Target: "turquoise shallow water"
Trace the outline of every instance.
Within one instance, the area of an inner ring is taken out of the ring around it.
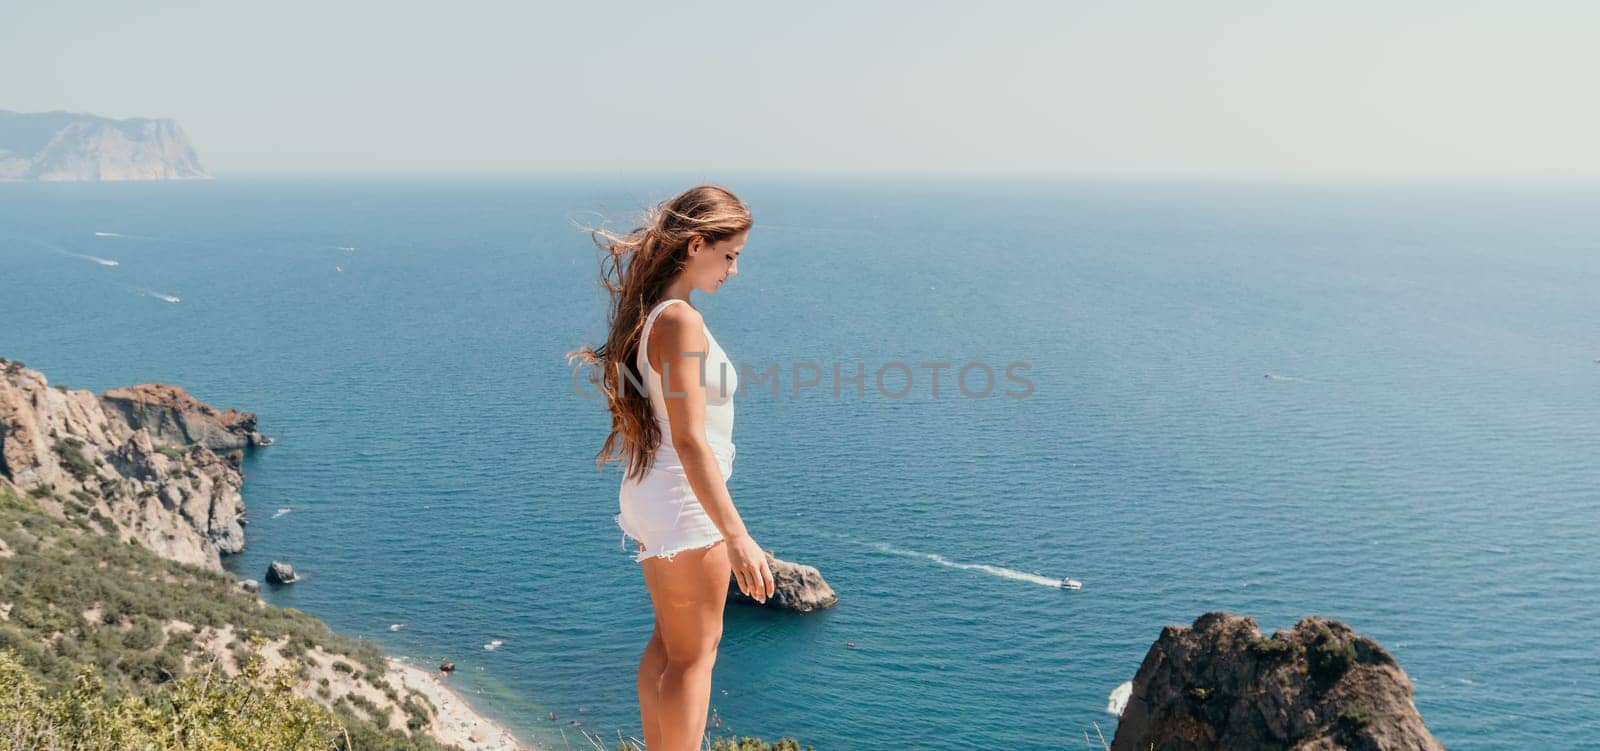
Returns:
[[[734,361],[781,369],[781,391],[740,395],[733,494],[757,539],[784,557],[817,565],[842,596],[838,608],[803,617],[730,609],[712,695],[726,731],[799,737],[829,750],[886,741],[923,749],[1076,747],[1095,721],[1111,734],[1105,696],[1133,673],[1160,628],[1217,608],[1252,614],[1269,631],[1310,613],[1343,619],[1391,649],[1415,681],[1417,707],[1451,749],[1596,747],[1600,731],[1600,509],[1600,190],[1591,185],[1274,185],[730,180],[758,215],[736,279],[698,305]],[[459,684],[527,736],[555,740],[575,717],[592,730],[638,734],[632,674],[652,621],[646,592],[613,521],[618,473],[591,468],[606,421],[598,403],[577,395],[562,353],[602,335],[596,257],[570,221],[628,211],[689,181],[347,180],[238,179],[203,184],[0,185],[0,354],[41,369],[57,383],[98,389],[151,379],[180,384],[212,403],[255,411],[276,443],[246,460],[249,548],[228,565],[257,579],[273,557],[290,561],[310,579],[266,596],[418,659],[457,661]],[[950,379],[969,362],[996,370],[995,395],[965,399]],[[896,361],[912,366],[912,390],[897,400],[878,392],[875,371]],[[865,396],[832,394],[834,364],[866,370]],[[822,384],[794,395],[790,378],[797,363],[819,364]],[[1004,367],[1020,362],[1033,393],[1008,399]],[[1040,587],[1032,573],[1082,579],[1079,593]],[[948,363],[937,399],[925,363]]]

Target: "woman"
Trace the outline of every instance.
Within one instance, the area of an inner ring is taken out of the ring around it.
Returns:
[[[613,300],[609,335],[603,347],[579,349],[574,356],[595,368],[612,417],[611,430],[596,459],[599,467],[616,460],[627,468],[620,488],[617,524],[639,544],[637,555],[655,614],[654,630],[640,661],[637,686],[647,751],[690,751],[701,748],[730,572],[743,593],[763,602],[773,594],[774,581],[764,553],[745,528],[726,486],[734,458],[732,430],[737,373],[689,298],[695,289],[710,295],[738,271],[737,262],[753,222],[748,207],[726,188],[701,184],[651,209],[643,226],[622,237],[596,228],[595,241],[608,252],[601,277]]]

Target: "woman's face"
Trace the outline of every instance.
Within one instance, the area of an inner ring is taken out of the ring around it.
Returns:
[[[738,273],[737,259],[743,248],[748,235],[747,230],[715,243],[708,243],[701,239],[691,240],[690,256],[683,273],[687,274],[695,289],[713,295],[726,280]]]

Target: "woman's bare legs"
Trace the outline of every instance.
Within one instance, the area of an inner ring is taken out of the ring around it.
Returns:
[[[641,564],[656,615],[656,629],[641,661],[639,680],[642,718],[648,751],[694,751],[701,747],[709,708],[712,672],[722,631],[723,613],[731,572],[725,544],[719,543],[709,547],[679,552],[670,562],[658,557],[645,559]],[[647,710],[649,671],[657,659],[660,665],[653,708]],[[653,656],[651,647],[660,642],[659,657]]]
[[[658,697],[660,678],[667,665],[665,646],[661,636],[660,622],[658,618],[640,661],[637,677],[637,687],[644,741],[647,750],[661,748],[663,744],[658,723]],[[640,542],[638,546],[641,551],[646,547]]]

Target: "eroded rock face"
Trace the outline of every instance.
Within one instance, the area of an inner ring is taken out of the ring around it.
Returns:
[[[774,576],[774,595],[762,604],[739,591],[736,579],[730,579],[729,600],[739,603],[800,612],[808,612],[829,607],[837,603],[837,596],[815,567],[777,559],[770,551],[764,551]]]
[[[180,387],[158,384],[141,384],[135,386],[112,389],[102,395],[107,415],[120,421],[131,430],[145,429],[157,443],[183,446],[198,443],[215,452],[223,452],[261,444],[263,439],[256,429],[255,414],[230,410],[222,411],[197,399]]]
[[[20,495],[33,495],[46,511],[60,517],[81,515],[108,534],[134,541],[167,558],[221,571],[220,555],[243,550],[245,509],[240,492],[243,479],[238,467],[215,452],[258,441],[254,415],[210,407],[176,387],[152,384],[116,389],[100,397],[87,390],[54,388],[39,372],[0,359],[0,484]]]
[[[1214,611],[1198,618],[1191,627],[1167,626],[1147,654],[1134,679],[1132,692],[1111,746],[1113,751],[1198,751],[1205,749],[1328,751],[1335,749],[1443,751],[1414,707],[1411,682],[1392,656],[1374,641],[1358,635],[1345,623],[1306,616],[1293,627],[1264,638],[1252,618]]]

